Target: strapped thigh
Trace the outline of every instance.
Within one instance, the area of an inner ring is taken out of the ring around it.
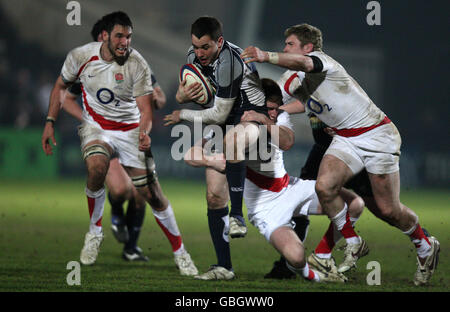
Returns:
[[[101,144],[92,144],[83,148],[82,154],[83,160],[86,160],[88,157],[96,155],[101,155],[99,154],[106,156],[109,160],[111,156],[110,153],[106,147]]]
[[[149,185],[153,183],[157,180],[157,175],[156,170],[151,170],[148,174],[131,177],[133,185],[136,187],[144,187]]]

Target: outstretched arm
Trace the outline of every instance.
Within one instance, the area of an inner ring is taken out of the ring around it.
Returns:
[[[314,68],[314,64],[312,58],[308,56],[292,53],[269,52],[265,51],[253,46],[249,46],[242,52],[241,57],[245,63],[255,62],[266,63],[271,63],[275,65],[293,70],[307,72],[311,72]]]

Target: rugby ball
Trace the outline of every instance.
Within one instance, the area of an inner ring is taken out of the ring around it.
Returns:
[[[186,87],[196,82],[201,83],[202,87],[202,96],[194,102],[201,105],[206,105],[211,101],[215,94],[215,90],[209,80],[201,71],[196,65],[192,64],[186,64],[181,67],[179,81],[186,80]]]

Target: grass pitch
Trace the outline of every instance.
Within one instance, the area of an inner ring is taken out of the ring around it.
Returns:
[[[245,292],[364,291],[403,292],[416,291],[437,292],[450,290],[449,242],[450,194],[444,191],[418,190],[402,192],[402,201],[419,215],[421,224],[440,240],[441,245],[440,262],[429,286],[417,288],[413,284],[413,275],[416,269],[415,249],[408,238],[399,231],[376,218],[366,209],[357,224],[357,231],[369,243],[370,253],[359,261],[356,269],[347,274],[349,282],[345,284],[319,284],[309,283],[298,277],[294,280],[269,280],[262,278],[271,268],[278,255],[251,224],[246,239],[231,239],[232,260],[237,279],[232,281],[199,281],[189,277],[180,276],[175,266],[169,243],[155,221],[148,207],[139,245],[150,258],[149,263],[130,263],[121,259],[122,245],[115,240],[110,229],[110,206],[106,202],[103,222],[105,237],[96,265],[86,267],[81,265],[81,286],[69,286],[65,280],[70,271],[66,267],[69,261],[79,261],[80,252],[89,223],[83,180],[67,181],[51,181],[1,181],[0,189],[0,291],[25,292],[69,291],[86,292],[96,291],[165,292]],[[215,255],[208,231],[204,183],[178,180],[161,180],[162,188],[172,204],[185,245],[201,273],[216,262]],[[305,245],[309,255],[321,238],[328,225],[328,219],[323,216],[313,216]],[[381,268],[381,286],[367,286],[366,277],[371,271],[366,268],[369,261],[379,261]],[[335,257],[338,263],[342,260],[342,251],[335,251]]]

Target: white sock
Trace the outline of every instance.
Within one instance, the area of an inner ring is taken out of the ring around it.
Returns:
[[[303,268],[296,268],[291,265],[287,260],[286,262],[286,266],[287,264],[288,269],[297,274],[308,280],[312,280],[317,282],[321,280],[320,279],[319,275],[315,273],[315,271],[310,269],[308,264],[307,262]]]
[[[159,211],[152,209],[153,214],[159,225],[165,234],[172,246],[172,251],[177,255],[185,252],[184,244],[182,242],[181,235],[177,225],[174,213],[170,203],[169,203],[167,208],[163,211]]]
[[[105,197],[105,189],[103,188],[95,192],[91,191],[86,186],[85,191],[88,201],[88,206],[90,217],[90,222],[89,231],[90,233],[98,235],[102,233],[102,225],[101,223],[104,209]]]

